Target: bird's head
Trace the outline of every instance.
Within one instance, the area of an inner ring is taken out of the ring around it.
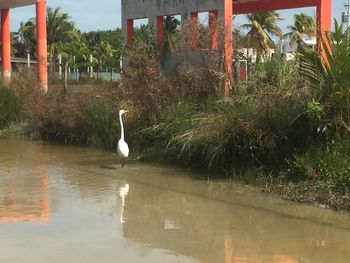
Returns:
[[[129,111],[125,110],[120,110],[119,113],[120,117],[121,116]]]

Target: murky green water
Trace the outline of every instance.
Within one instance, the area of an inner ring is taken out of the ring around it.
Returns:
[[[236,189],[222,183],[209,183],[204,180],[199,180],[179,170],[140,164],[130,164],[124,169],[118,168],[116,155],[89,149],[59,146],[52,146],[15,139],[0,139],[0,263],[47,263],[146,262],[153,263],[182,262],[263,263],[350,262],[350,216],[316,208],[294,204],[266,197],[249,190]]]

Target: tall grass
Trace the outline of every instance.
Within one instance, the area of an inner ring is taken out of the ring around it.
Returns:
[[[87,106],[85,110],[85,118],[87,126],[88,134],[88,145],[101,145],[107,148],[112,148],[116,147],[118,141],[119,129],[119,124],[118,120],[117,109],[113,109],[109,104],[104,101],[102,97],[98,97]]]
[[[165,113],[163,122],[144,131],[155,136],[155,141],[166,141],[165,154],[171,159],[176,159],[188,165],[193,164],[199,167],[222,173],[252,165],[259,166],[270,165],[281,166],[290,153],[300,151],[310,144],[312,128],[306,113],[306,106],[310,95],[307,89],[302,90],[298,88],[291,89],[289,93],[281,92],[266,88],[262,93],[260,89],[249,95],[235,96],[229,99],[208,102],[200,107],[189,104],[176,105]]]
[[[21,117],[23,114],[23,109],[21,101],[15,94],[14,92],[7,88],[2,86],[0,86],[0,128],[3,128],[8,125],[14,122],[19,121]]]
[[[286,61],[280,57],[276,57],[269,60],[263,63],[259,63],[253,67],[251,81],[253,85],[270,85],[275,89],[280,91],[284,90],[286,91],[292,87],[298,86],[302,86],[305,81],[303,78],[300,78],[299,66],[298,61]]]
[[[297,155],[291,160],[289,173],[291,177],[304,180],[315,180],[327,182],[331,186],[337,188],[339,192],[347,192],[350,188],[350,173],[349,160],[350,148],[349,137],[340,141],[334,141],[318,147],[313,147],[303,154]]]

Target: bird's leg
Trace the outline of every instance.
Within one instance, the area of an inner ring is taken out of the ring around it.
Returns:
[[[122,168],[124,167],[126,162],[126,158],[121,158],[121,162]]]

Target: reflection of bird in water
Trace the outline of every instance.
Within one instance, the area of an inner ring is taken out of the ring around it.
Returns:
[[[125,184],[125,185],[119,188],[119,194],[121,198],[122,202],[121,207],[121,211],[120,222],[123,223],[125,222],[124,215],[125,200],[129,192],[129,184]]]
[[[125,142],[124,137],[124,133],[123,116],[128,111],[122,110],[119,111],[119,115],[121,130],[121,137],[119,141],[118,140],[118,145],[117,149],[118,153],[122,159],[122,167],[124,167],[126,160],[126,159],[129,155],[129,148],[127,143]]]

